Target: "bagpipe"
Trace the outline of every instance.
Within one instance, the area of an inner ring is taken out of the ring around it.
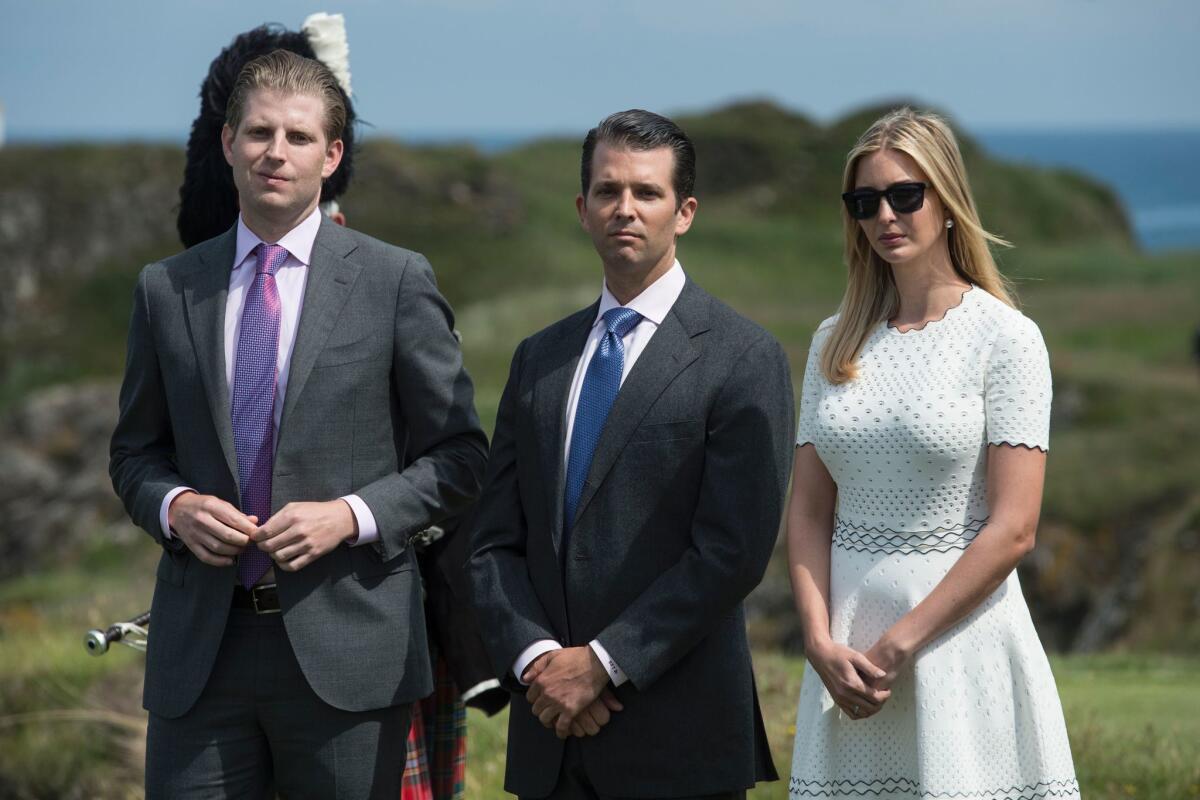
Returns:
[[[123,644],[136,650],[144,652],[148,643],[150,611],[146,611],[127,621],[115,622],[103,630],[93,629],[85,633],[84,644],[90,655],[99,656],[107,652],[113,643]]]

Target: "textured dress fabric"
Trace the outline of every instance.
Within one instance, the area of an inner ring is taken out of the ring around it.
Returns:
[[[804,379],[797,445],[812,444],[837,485],[837,504],[830,559],[830,632],[833,640],[866,652],[888,628],[929,594],[976,537],[987,535],[986,469],[988,444],[1048,449],[1051,382],[1046,349],[1036,324],[979,287],[973,287],[941,319],[904,333],[883,323],[870,333],[860,357],[858,378],[840,385],[829,384],[820,371],[819,355],[836,319],[826,320],[814,336]],[[806,667],[798,707],[790,792],[791,798],[864,798],[984,800],[1035,800],[1079,797],[1062,711],[1051,670],[1034,628],[1015,571],[982,604],[924,648],[894,684],[892,697],[875,716],[853,721],[838,708],[811,665]]]

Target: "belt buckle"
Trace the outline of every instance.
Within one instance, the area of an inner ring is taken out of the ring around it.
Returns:
[[[276,589],[276,584],[265,584],[267,585],[256,586],[251,589],[251,599],[254,612],[258,615],[281,613],[281,608],[277,607],[272,609],[259,609],[259,590]]]

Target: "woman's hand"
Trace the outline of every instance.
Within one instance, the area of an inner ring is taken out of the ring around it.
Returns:
[[[873,677],[868,680],[869,687],[879,690],[890,690],[899,673],[908,666],[912,659],[912,651],[900,645],[891,637],[886,632],[863,656],[883,673],[880,677]]]
[[[876,714],[891,695],[890,688],[876,686],[877,682],[885,679],[887,672],[875,664],[865,655],[847,646],[830,641],[808,649],[807,657],[837,705],[852,719],[863,719]]]

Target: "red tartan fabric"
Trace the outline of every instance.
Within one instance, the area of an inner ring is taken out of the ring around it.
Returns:
[[[401,784],[401,800],[434,800],[425,746],[425,734],[422,703],[414,703],[412,711],[412,721],[406,745],[406,762]]]
[[[435,660],[434,694],[413,705],[412,724],[407,742],[407,756],[402,782],[401,800],[462,800],[465,790],[466,744],[466,709],[450,675],[445,661],[439,655]]]
[[[424,717],[431,722],[425,726],[425,735],[431,775],[434,800],[461,800],[465,791],[465,780],[467,736],[466,708],[450,674],[446,661],[439,657],[436,662],[435,673],[435,689],[432,696],[421,701]]]

